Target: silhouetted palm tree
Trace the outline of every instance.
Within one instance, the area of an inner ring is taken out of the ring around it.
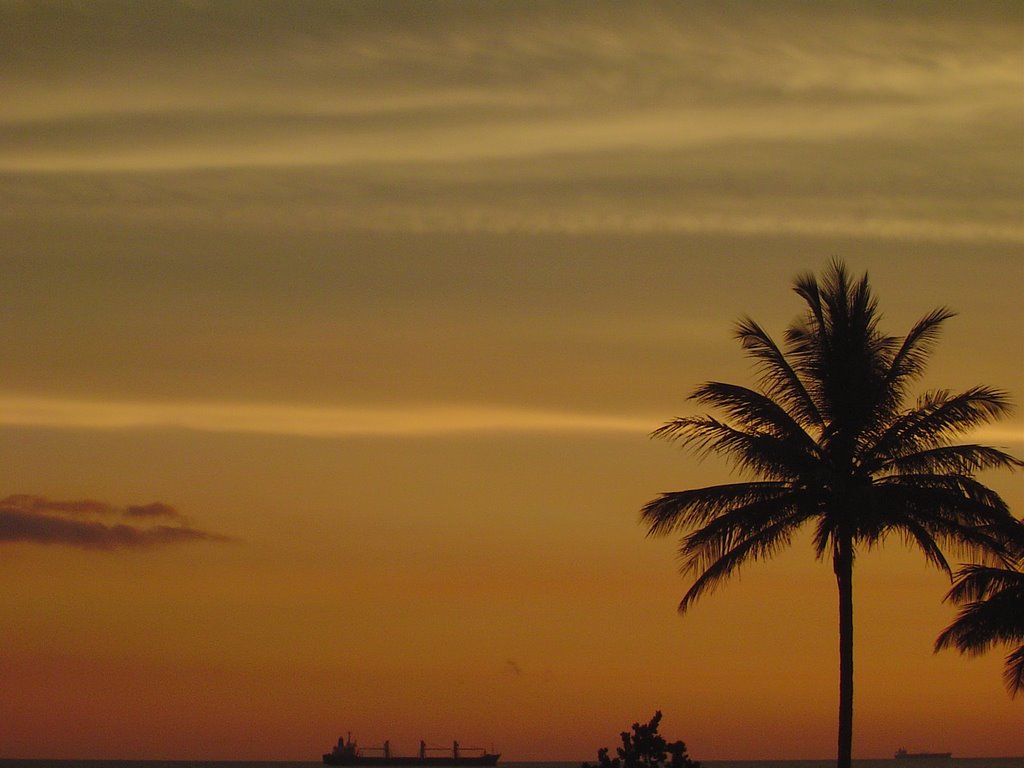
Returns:
[[[681,442],[703,455],[720,453],[756,480],[663,494],[643,507],[642,518],[651,535],[684,534],[680,546],[682,573],[697,576],[679,605],[680,612],[747,562],[770,556],[789,543],[797,529],[812,523],[817,557],[831,559],[839,594],[839,651],[840,658],[838,766],[848,768],[851,759],[853,687],[853,565],[858,547],[871,547],[894,533],[920,548],[931,563],[951,573],[941,546],[952,544],[976,553],[1005,553],[1006,528],[1015,522],[1002,498],[973,477],[980,470],[1024,465],[1006,452],[985,446],[952,444],[955,437],[1004,415],[1010,408],[1007,394],[983,385],[958,393],[937,391],[924,395],[911,408],[903,408],[910,383],[921,376],[941,325],[954,314],[942,307],[921,318],[902,339],[885,335],[878,329],[879,312],[866,275],[854,282],[841,261],[833,261],[820,282],[812,273],[798,277],[793,288],[807,305],[807,312],[787,329],[783,349],[752,319],[741,319],[735,335],[758,368],[760,390],[715,381],[699,386],[690,399],[723,412],[722,420],[708,415],[680,417],[663,425],[653,436]]]
[[[1011,698],[1024,689],[1024,577],[1019,563],[1014,567],[999,567],[980,565],[969,565],[958,571],[956,581],[946,599],[963,606],[953,623],[940,634],[935,643],[935,652],[953,646],[963,653],[980,654],[999,644],[1019,644],[1006,657],[1003,678]]]

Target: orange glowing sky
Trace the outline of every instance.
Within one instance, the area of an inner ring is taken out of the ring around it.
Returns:
[[[699,759],[827,757],[834,752],[838,670],[835,583],[806,541],[737,579],[681,617],[673,541],[645,540],[637,510],[657,493],[728,478],[726,466],[696,460],[645,434],[688,408],[685,395],[708,378],[750,383],[750,369],[730,335],[733,322],[747,312],[778,335],[800,308],[789,282],[835,255],[870,274],[893,334],[940,304],[956,308],[924,386],[999,385],[1024,400],[1024,16],[1018,4],[800,3],[0,2],[0,339],[0,498],[10,520],[56,519],[46,532],[0,539],[0,757],[315,759],[344,731],[411,752],[420,740],[496,746],[509,760],[590,759],[626,725],[663,709],[663,729]],[[1024,755],[1023,700],[1010,700],[1000,684],[1001,653],[970,659],[930,650],[955,609],[940,603],[949,581],[896,542],[859,557],[855,574],[857,651],[855,757],[888,756],[897,745],[969,755]],[[981,437],[1024,454],[1021,411]],[[1022,514],[1024,473],[986,478]]]

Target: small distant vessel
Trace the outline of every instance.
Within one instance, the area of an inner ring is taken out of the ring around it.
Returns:
[[[338,742],[331,751],[323,755],[323,763],[332,766],[496,766],[501,754],[490,753],[481,748],[461,747],[457,741],[453,742],[452,747],[429,747],[421,740],[418,756],[396,756],[391,753],[390,744],[387,740],[382,746],[360,748],[349,733],[347,737],[339,737]],[[427,754],[432,752],[444,754]]]
[[[894,759],[948,759],[952,757],[952,752],[933,752],[911,753],[901,747],[895,752]]]

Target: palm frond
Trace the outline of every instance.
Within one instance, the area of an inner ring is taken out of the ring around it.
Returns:
[[[763,531],[771,529],[781,521],[788,520],[795,526],[799,526],[818,511],[817,494],[805,488],[794,488],[765,499],[732,508],[722,513],[685,537],[680,544],[680,555],[685,557],[684,573],[696,573],[709,566],[734,546],[735,542],[760,535]]]
[[[1024,568],[1024,520],[1017,519],[1012,517],[1001,528],[1001,534],[1005,536],[1009,551],[1009,557],[1005,558],[1007,567],[1019,569]]]
[[[1003,680],[1011,698],[1015,698],[1018,693],[1024,691],[1024,645],[1021,645],[1006,656],[1003,674]]]
[[[1022,625],[1020,596],[999,592],[986,599],[967,603],[958,613],[953,623],[943,631],[936,640],[935,649],[941,650],[952,646],[962,653],[969,655],[979,655],[1000,644],[1024,641],[1024,629]]]
[[[971,475],[984,470],[1002,468],[1011,470],[1024,467],[1024,462],[1006,452],[996,448],[974,444],[958,444],[926,449],[890,458],[876,464],[877,470],[895,474],[936,474],[945,473]]]
[[[973,656],[981,655],[1002,642],[1003,638],[998,623],[994,622],[986,602],[971,602],[959,611],[953,623],[943,630],[935,642],[935,651],[953,647],[963,654]]]
[[[885,478],[872,487],[871,494],[875,511],[873,519],[878,528],[872,534],[875,539],[897,530],[923,544],[918,530],[923,531],[941,547],[959,556],[968,555],[977,558],[1012,556],[1013,548],[1008,530],[1009,512],[1003,500],[994,491],[968,477],[917,476],[909,477]],[[868,539],[870,532],[861,527],[858,535]],[[926,551],[926,557],[937,563]]]
[[[719,557],[704,570],[685,594],[678,607],[679,612],[683,613],[701,596],[717,587],[723,580],[736,573],[747,560],[756,560],[771,556],[790,543],[794,528],[804,521],[798,512],[791,516],[779,520],[755,534],[742,539]],[[680,556],[684,562],[683,571],[687,573],[690,569],[687,563],[688,556],[684,542],[680,550]]]
[[[935,641],[935,652],[953,646],[963,654],[978,655],[999,644],[1020,644],[1024,639],[1024,575],[1017,566],[1001,568],[972,564],[958,570],[956,580],[945,599],[963,606],[952,623],[942,631]],[[1024,688],[1024,645],[1020,645],[1006,656],[1003,679],[1012,698]]]
[[[833,549],[833,544],[836,538],[836,519],[830,515],[823,515],[819,517],[815,530],[813,540],[813,545],[816,558],[820,560],[824,559],[827,553]]]
[[[798,276],[794,282],[793,290],[807,305],[806,313],[791,324],[785,331],[786,353],[812,400],[823,424],[827,419],[821,398],[821,383],[816,373],[823,367],[821,360],[827,357],[831,339],[831,323],[823,299],[821,286],[813,273],[805,273]]]
[[[789,491],[788,483],[759,481],[712,486],[684,491],[664,493],[644,506],[641,511],[641,522],[648,526],[648,536],[661,536],[698,527],[734,509],[775,500]]]
[[[957,604],[973,601],[984,600],[1003,590],[1016,590],[1024,601],[1024,573],[1014,570],[977,564],[968,564],[957,571],[955,583],[944,599]]]
[[[736,335],[742,346],[757,362],[761,383],[765,388],[769,397],[775,398],[783,408],[791,412],[795,420],[804,428],[821,427],[822,418],[805,386],[776,343],[754,320],[748,317],[741,320],[737,326]]]
[[[1008,525],[1013,519],[1008,506],[998,493],[969,475],[933,473],[892,475],[876,478],[873,492],[880,501],[884,501],[888,509],[894,509],[901,505],[907,509],[926,514],[931,507],[944,515],[950,514],[959,516],[963,522],[973,525]]]
[[[944,306],[934,310],[919,320],[906,335],[899,349],[893,357],[886,379],[898,388],[901,394],[906,382],[917,378],[924,372],[928,358],[939,336],[942,324],[957,314]]]
[[[955,395],[943,390],[935,391],[922,396],[915,407],[893,421],[873,445],[864,450],[864,460],[879,466],[887,460],[948,444],[954,438],[978,426],[990,423],[1008,414],[1013,409],[1008,395],[1005,391],[978,385]]]
[[[703,457],[713,454],[721,455],[733,463],[736,468],[753,472],[772,480],[791,479],[801,474],[808,464],[809,456],[794,442],[769,435],[739,430],[710,416],[679,417],[667,423],[652,433],[651,437],[681,442]]]
[[[806,324],[802,327],[807,328],[813,326],[820,329],[826,330],[827,321],[821,295],[821,290],[817,279],[813,272],[806,272],[797,276],[794,282],[793,289],[795,293],[803,299],[808,308],[808,316]],[[806,339],[810,340],[811,336]]]
[[[893,521],[891,527],[900,531],[908,541],[915,543],[921,550],[927,561],[948,575],[952,577],[952,570],[941,548],[930,531],[923,525],[911,518],[905,518],[898,521]]]
[[[943,307],[934,310],[918,321],[901,341],[892,337],[884,337],[884,348],[880,345],[877,350],[876,365],[881,365],[885,369],[878,382],[877,397],[874,412],[861,441],[861,449],[875,444],[896,417],[906,397],[908,384],[922,375],[943,323],[956,314]]]
[[[815,441],[785,408],[764,394],[746,387],[719,382],[708,382],[696,389],[689,399],[724,411],[739,428],[749,431],[765,432],[779,438],[792,441],[811,455],[818,455],[818,447]]]

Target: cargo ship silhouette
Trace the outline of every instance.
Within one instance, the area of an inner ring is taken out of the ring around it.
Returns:
[[[894,758],[899,760],[906,759],[946,759],[951,758],[952,752],[933,752],[911,753],[901,747],[895,753]]]
[[[331,751],[323,755],[323,764],[335,766],[495,766],[501,754],[490,753],[481,748],[461,747],[457,741],[453,742],[452,747],[428,747],[424,741],[420,741],[420,748],[418,756],[397,756],[391,753],[389,741],[385,741],[382,747],[370,747],[360,748],[349,733],[347,737],[339,737],[338,742]]]

